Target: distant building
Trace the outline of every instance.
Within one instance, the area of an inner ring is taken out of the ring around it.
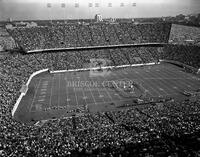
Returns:
[[[114,18],[107,18],[109,19],[104,19],[105,22],[111,23],[115,23],[116,21],[116,19]]]
[[[103,21],[102,16],[101,14],[96,14],[95,17],[95,21],[98,22],[102,22]]]
[[[31,23],[27,23],[27,27],[37,27],[37,23],[35,22],[29,22]]]
[[[17,27],[26,27],[27,26],[27,22],[26,22],[20,21],[22,22],[16,22],[13,24]]]
[[[6,27],[6,29],[13,29],[13,25],[12,24],[8,24],[4,27]]]
[[[12,18],[8,18],[7,21],[9,22],[13,22]]]

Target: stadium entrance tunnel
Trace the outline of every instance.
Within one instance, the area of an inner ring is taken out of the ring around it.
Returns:
[[[168,63],[162,63],[162,64],[128,67],[111,69],[111,74],[104,76],[90,76],[90,70],[73,71],[75,70],[67,71],[67,70],[59,72],[49,72],[48,69],[42,70],[32,74],[27,83],[21,90],[22,93],[14,106],[12,113],[14,119],[20,122],[28,124],[33,124],[41,120],[69,117],[75,114],[79,114],[91,112],[104,112],[114,110],[120,110],[129,107],[138,107],[144,105],[151,105],[157,102],[161,102],[167,98],[172,98],[176,101],[188,99],[182,92],[190,87],[190,90],[196,90],[200,86],[199,75],[194,75],[190,73],[183,72],[182,68]],[[83,84],[76,84],[76,82],[98,82],[101,86],[80,86]],[[134,81],[130,84],[120,85],[115,83],[120,80],[127,82],[131,80]],[[104,81],[108,81],[112,83],[110,87],[102,86]]]

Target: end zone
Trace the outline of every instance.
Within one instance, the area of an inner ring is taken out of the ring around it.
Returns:
[[[27,90],[22,91],[21,92],[21,93],[14,106],[12,112],[12,116],[13,118],[16,111],[21,100],[26,93],[26,92],[28,89],[28,85],[29,85],[33,77],[41,73],[48,71],[48,69],[44,69],[42,70],[37,71],[32,74],[31,75],[28,80],[25,86],[27,87],[27,89]]]

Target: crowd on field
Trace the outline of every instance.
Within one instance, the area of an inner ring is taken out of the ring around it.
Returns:
[[[0,156],[35,156],[100,156],[133,156],[131,155],[140,156],[198,156],[200,140],[199,134],[200,130],[200,100],[179,102],[171,102],[159,104],[153,104],[136,108],[124,108],[123,110],[97,113],[86,113],[62,119],[52,120],[48,121],[41,126],[29,126],[19,123],[12,119],[11,111],[20,93],[21,86],[27,82],[27,80],[32,73],[39,70],[49,68],[55,70],[62,69],[71,69],[84,68],[89,63],[91,58],[102,58],[108,60],[108,65],[118,65],[144,63],[154,62],[160,58],[174,57],[175,60],[185,56],[180,54],[188,51],[178,51],[180,47],[170,46],[166,47],[119,48],[115,49],[77,51],[46,53],[34,53],[30,54],[10,53],[0,56],[0,83],[0,118],[1,122],[0,129]],[[173,55],[167,55],[171,49],[175,51]],[[190,62],[196,63],[197,56]],[[193,54],[192,49],[184,48]]]
[[[41,26],[28,28],[24,27],[18,27],[10,31],[10,33],[14,39],[18,42],[18,44],[26,50],[48,49],[57,48],[81,47],[96,46],[116,45],[123,44],[146,43],[152,43],[156,42],[160,43],[164,43],[168,42],[169,33],[170,33],[171,24],[162,23],[146,24],[140,24],[136,25],[132,23],[118,23],[112,24],[100,23],[78,24],[73,24],[61,25]]]

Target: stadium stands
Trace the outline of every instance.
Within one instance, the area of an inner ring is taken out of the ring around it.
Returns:
[[[143,43],[167,43],[170,30],[172,24],[166,24],[162,23],[156,24],[145,24],[135,25],[131,23],[113,24],[104,24],[98,24],[90,24],[86,25],[76,24],[61,25],[45,26],[26,28],[27,27],[20,28],[18,27],[14,29],[9,31],[10,33],[24,50],[29,51],[31,50],[46,49],[67,48],[74,47],[101,46],[112,45],[126,44]]]
[[[199,37],[200,32],[200,28],[198,27],[186,26],[182,25],[172,24],[170,35],[169,39],[170,43],[173,43],[185,45],[196,45],[200,46],[200,35]]]
[[[8,32],[2,27],[0,27],[0,51],[3,50],[11,50],[17,47],[17,45],[13,39],[13,38],[9,36]]]
[[[49,68],[54,70],[73,69],[83,68],[89,62],[91,58],[101,58],[110,60],[109,65],[118,65],[154,62],[160,59],[167,59],[179,61],[195,67],[200,67],[199,62],[200,58],[199,47],[194,46],[172,45],[161,47],[143,47],[108,49],[100,50],[70,51],[66,51],[55,53],[39,53],[23,54],[15,52],[6,54],[0,57],[0,115],[0,156],[86,156],[132,156],[133,153],[136,156],[193,156],[197,155],[200,143],[198,134],[200,130],[200,101],[166,102],[168,103],[146,105],[142,107],[124,109],[120,111],[114,111],[98,113],[88,113],[66,118],[48,121],[41,126],[29,126],[19,123],[12,119],[11,112],[12,108],[20,93],[21,86],[26,83],[30,75],[34,72],[43,69]],[[162,24],[134,25],[125,23],[114,25],[108,24],[74,25],[28,28],[17,28],[10,32],[21,46],[28,50],[69,47],[108,45],[131,43],[156,42],[168,42],[167,33],[170,27],[169,25]],[[183,140],[191,140],[192,144]]]
[[[164,46],[162,55],[159,57],[163,59],[179,61],[188,65],[198,68],[200,67],[200,48],[199,46],[191,45],[171,45],[169,44]]]

